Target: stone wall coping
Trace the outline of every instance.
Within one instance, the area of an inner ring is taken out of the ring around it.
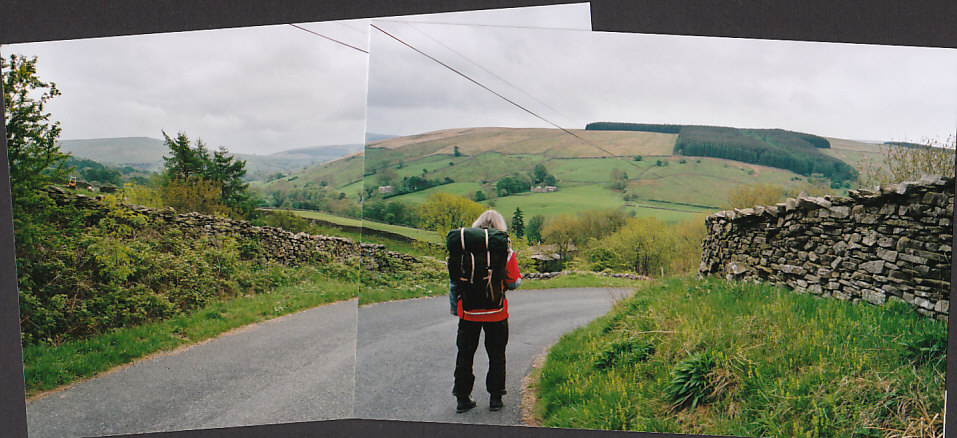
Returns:
[[[888,198],[898,198],[919,192],[923,189],[932,188],[936,186],[954,185],[955,181],[954,177],[939,175],[932,175],[924,177],[917,181],[907,181],[885,186],[877,186],[871,189],[850,190],[847,197],[827,195],[822,197],[802,196],[795,198],[788,198],[784,202],[771,206],[757,206],[749,208],[737,208],[714,213],[706,218],[706,222],[723,221],[738,221],[759,218],[763,216],[777,216],[783,210],[787,212],[794,211],[808,211],[818,209],[832,209],[836,206],[844,206],[861,202],[871,203]]]

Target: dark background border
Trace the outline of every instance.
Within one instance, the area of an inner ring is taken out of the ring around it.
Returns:
[[[593,30],[839,42],[957,48],[957,3],[952,0],[846,0],[839,2],[826,0],[596,0],[591,2]],[[257,0],[42,0],[5,0],[0,7],[0,43],[27,42],[288,23],[553,4],[572,3],[568,1],[450,0],[323,0],[301,1]],[[408,437],[427,435],[449,436],[562,437],[673,436],[665,434],[653,434],[366,420],[336,420],[332,421],[151,434],[160,437],[206,437],[325,436],[386,435]],[[0,164],[0,435],[14,437],[27,435],[24,397],[8,168]],[[957,323],[949,326],[948,358],[957,358]],[[946,415],[951,420],[957,413],[957,400],[949,395]],[[957,373],[957,360],[947,360],[948,377]],[[957,383],[949,377],[946,384],[949,394],[955,394]],[[7,163],[6,147],[0,148],[0,163]],[[952,266],[952,286],[957,275]],[[950,310],[953,320],[957,310]]]

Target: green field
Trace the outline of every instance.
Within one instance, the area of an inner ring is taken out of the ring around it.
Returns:
[[[339,225],[350,227],[362,227],[385,231],[405,236],[417,240],[434,243],[441,243],[442,240],[436,233],[416,228],[386,224],[370,221],[364,221],[354,218],[338,216],[326,212],[293,210],[288,210],[298,215],[306,218],[315,219]]]
[[[364,164],[363,156],[359,154],[328,162],[290,173],[284,177],[268,182],[256,181],[250,182],[250,189],[260,193],[268,193],[275,190],[284,191],[293,189],[321,188],[321,183],[325,182],[328,189],[345,192],[349,197],[354,199],[361,191],[362,187],[361,183]],[[359,184],[355,184],[358,180]]]

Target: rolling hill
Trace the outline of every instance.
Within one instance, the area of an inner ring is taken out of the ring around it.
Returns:
[[[673,155],[677,134],[645,132],[574,130],[585,142],[557,129],[489,127],[445,130],[371,142],[364,153],[295,172],[279,180],[258,185],[259,189],[304,187],[323,182],[351,197],[357,196],[365,186],[371,188],[413,177],[442,181],[448,178],[455,182],[412,193],[390,197],[386,200],[415,204],[423,202],[430,193],[441,191],[471,197],[480,189],[493,199],[483,202],[505,212],[521,207],[528,217],[536,214],[551,215],[588,209],[621,207],[641,215],[654,215],[670,222],[723,208],[730,189],[738,185],[763,182],[784,185],[805,183],[807,178],[788,170],[720,158]],[[496,197],[495,182],[508,175],[530,172],[539,162],[558,178],[559,191],[552,193],[524,193]],[[828,139],[832,147],[821,152],[851,165],[864,156],[878,157],[883,151],[877,145],[842,139]],[[615,191],[610,187],[614,168],[627,176],[624,186]],[[391,173],[395,181],[386,181]]]

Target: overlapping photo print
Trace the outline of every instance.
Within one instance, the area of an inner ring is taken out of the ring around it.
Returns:
[[[10,163],[29,436],[93,436],[353,418],[356,317],[360,270],[389,260],[384,249],[360,245],[369,20],[353,20],[2,46],[7,143]],[[587,4],[409,17],[405,19],[493,24],[590,28]]]
[[[745,436],[938,436],[943,433],[944,388],[952,251],[957,52],[941,49],[485,27],[376,20],[371,33],[367,129],[378,136],[366,142],[363,193],[364,240],[391,250],[394,270],[362,271],[369,281],[360,288],[355,402],[357,416],[371,418]],[[507,231],[510,252],[502,252],[522,275],[516,289],[512,268],[494,263],[494,236]],[[462,244],[484,229],[492,232],[489,244]],[[477,295],[505,294],[496,304],[474,305]]]

